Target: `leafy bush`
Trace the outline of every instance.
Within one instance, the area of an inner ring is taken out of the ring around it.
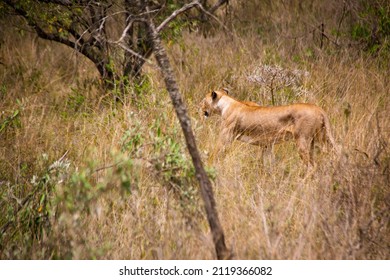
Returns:
[[[55,187],[64,182],[69,174],[70,168],[70,161],[63,157],[49,165],[47,161],[47,157],[44,154],[41,159],[46,166],[42,173],[31,178],[30,182],[20,183],[2,182],[1,195],[1,211],[7,215],[2,215],[0,222],[1,238],[0,243],[2,247],[6,245],[14,250],[6,250],[7,255],[1,257],[14,258],[25,258],[34,257],[45,258],[49,257],[44,251],[38,252],[33,252],[36,243],[44,243],[51,232],[56,213],[55,201],[56,197]]]
[[[142,159],[148,162],[154,173],[158,177],[162,179],[162,185],[172,189],[178,196],[181,205],[186,211],[190,209],[195,210],[198,204],[195,172],[191,161],[186,154],[184,146],[182,142],[182,138],[176,123],[171,127],[167,126],[167,116],[164,112],[160,118],[154,120],[147,129],[139,122],[134,122],[131,128],[125,131],[121,141],[122,152],[129,152],[129,157],[135,159]],[[133,120],[137,120],[138,116],[132,114]]]
[[[371,53],[376,53],[381,49],[387,52],[390,52],[390,6],[388,1],[377,1],[373,3],[362,1],[357,9],[357,18],[351,28],[351,34],[352,38],[360,43],[365,47],[363,48]]]

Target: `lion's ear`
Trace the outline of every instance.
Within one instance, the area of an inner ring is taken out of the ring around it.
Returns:
[[[217,94],[214,90],[211,95],[213,101],[214,100],[217,98]]]

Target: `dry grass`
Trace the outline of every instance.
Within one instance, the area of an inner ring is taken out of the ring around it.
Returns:
[[[255,25],[248,25],[241,35],[233,39],[221,33],[207,38],[194,34],[185,34],[179,44],[168,47],[182,91],[188,105],[199,146],[214,182],[215,195],[228,246],[238,259],[389,259],[390,233],[389,223],[390,203],[390,118],[390,74],[382,60],[347,48],[337,49],[329,43],[320,50],[316,38],[304,37],[295,41],[282,36],[275,37],[274,28],[281,27],[282,32],[301,31],[311,25],[296,24],[292,31],[285,27],[296,19],[288,9],[280,16],[274,8],[267,16],[270,30],[257,30]],[[20,112],[0,134],[0,192],[1,228],[11,219],[12,223],[0,238],[0,259],[34,258],[113,259],[211,259],[215,258],[211,237],[188,156],[185,151],[178,124],[159,75],[154,68],[146,69],[147,78],[137,89],[129,88],[129,94],[120,96],[122,102],[116,102],[112,96],[101,93],[96,71],[91,64],[80,57],[76,60],[72,52],[56,44],[42,41],[29,34],[24,35],[4,33],[0,50],[1,124],[16,111]],[[270,104],[269,91],[246,80],[248,73],[260,64],[279,65],[284,68],[308,71],[310,75],[303,85],[307,93],[301,96],[282,88],[277,94],[283,96],[290,94],[290,102],[311,102],[321,105],[329,115],[337,142],[342,144],[344,156],[340,158],[329,152],[316,154],[317,165],[308,177],[292,142],[275,147],[275,162],[263,164],[259,148],[235,142],[224,157],[212,157],[218,131],[218,117],[205,121],[198,115],[198,104],[205,93],[214,88],[229,87],[235,97]],[[70,165],[52,169],[48,167],[66,153]],[[18,213],[19,204],[36,186],[40,187]],[[236,16],[240,17],[240,8],[235,6]],[[253,14],[247,19],[256,19],[260,14]],[[297,4],[296,9],[310,9]],[[316,21],[311,15],[305,21]]]

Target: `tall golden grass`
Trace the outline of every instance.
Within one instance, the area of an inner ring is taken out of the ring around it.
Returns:
[[[207,37],[185,32],[177,44],[167,44],[181,89],[187,103],[200,150],[213,182],[218,209],[228,245],[238,259],[388,259],[390,242],[389,214],[390,202],[390,117],[390,78],[388,64],[382,56],[375,56],[346,47],[337,47],[325,39],[321,48],[316,34],[304,33],[321,18],[336,29],[341,11],[335,1],[327,5],[309,5],[297,3],[284,7],[282,3],[260,5],[248,0],[249,8],[236,3],[223,16],[236,35],[232,38],[221,31]],[[0,78],[1,83],[0,124],[5,127],[0,133],[0,228],[5,229],[0,238],[0,259],[215,259],[212,240],[197,189],[197,185],[174,112],[158,71],[147,65],[143,82],[124,93],[100,91],[98,75],[92,64],[60,45],[38,39],[32,34],[14,32],[12,25],[3,21],[2,25],[9,26],[9,31],[2,31]],[[199,114],[198,103],[210,89],[229,87],[236,98],[270,104],[269,90],[246,80],[250,71],[263,64],[308,71],[309,75],[302,86],[306,93],[300,96],[282,89],[276,93],[281,96],[290,93],[289,102],[311,102],[322,106],[330,117],[336,141],[343,147],[343,156],[339,158],[331,152],[316,152],[316,166],[308,176],[292,142],[274,146],[274,162],[263,163],[260,148],[235,142],[224,157],[213,157],[219,130],[219,119],[215,117],[205,121]],[[291,39],[293,33],[302,37]]]

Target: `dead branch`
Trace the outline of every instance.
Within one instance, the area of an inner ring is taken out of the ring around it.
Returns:
[[[227,4],[228,4],[228,0],[220,0],[214,4],[208,11],[208,13],[212,14],[220,7],[226,3]]]
[[[156,32],[159,33],[168,25],[168,23],[175,19],[176,17],[185,12],[193,8],[194,7],[196,7],[209,17],[213,19],[215,21],[231,36],[233,36],[233,33],[215,16],[213,14],[218,8],[224,4],[228,0],[221,0],[217,3],[208,11],[204,8],[204,6],[198,1],[200,0],[196,0],[192,2],[185,5],[181,8],[177,10],[176,10],[167,18],[156,28]],[[221,3],[218,5],[216,4]]]
[[[158,32],[151,17],[147,16],[148,31],[148,35],[153,45],[153,50],[161,72],[164,78],[165,84],[169,94],[181,126],[186,142],[187,148],[191,156],[195,169],[196,177],[199,182],[200,186],[201,195],[204,202],[207,218],[212,234],[217,257],[219,259],[232,259],[232,254],[226,246],[224,235],[219,219],[211,183],[204,168],[200,155],[198,151],[190,120],[188,116],[187,110],[181,95],[167,54],[163,46]],[[146,8],[144,9],[148,10],[146,0],[142,1]]]
[[[214,13],[216,9],[213,11],[214,12],[208,11],[199,3],[198,3],[197,7],[205,14],[211,18],[219,24],[231,37],[234,37],[234,34],[227,28],[225,24],[220,21],[217,17],[212,14]],[[216,7],[219,8],[220,6]]]
[[[185,5],[181,8],[177,10],[176,10],[168,17],[156,28],[156,32],[159,33],[167,26],[167,24],[173,20],[179,15],[190,9],[194,8],[193,7],[201,5],[198,0],[196,0],[192,2]]]

